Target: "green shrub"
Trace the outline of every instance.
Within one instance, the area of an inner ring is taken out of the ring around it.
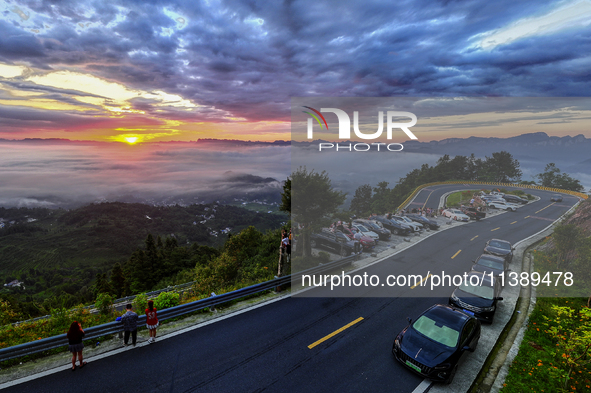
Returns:
[[[326,263],[330,262],[330,254],[326,253],[328,252],[320,251],[318,254],[318,258],[321,264],[322,263]]]
[[[113,296],[107,293],[99,293],[95,302],[95,306],[99,311],[101,314],[106,315],[111,313],[113,309]]]
[[[72,321],[70,321],[70,317],[67,309],[62,307],[63,308],[51,309],[51,322],[54,327],[60,329],[68,329]]]
[[[159,310],[179,305],[179,300],[180,294],[173,292],[161,292],[158,296],[154,301],[154,307]]]
[[[143,294],[137,294],[132,303],[135,310],[138,315],[140,315],[144,313],[147,308],[147,305],[148,299],[145,293],[141,293]]]

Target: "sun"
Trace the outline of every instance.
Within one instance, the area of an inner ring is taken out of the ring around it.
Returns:
[[[125,137],[124,139],[127,143],[132,145],[138,142],[139,137]]]

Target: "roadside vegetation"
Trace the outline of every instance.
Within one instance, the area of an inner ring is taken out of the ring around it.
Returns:
[[[591,241],[589,235],[591,227],[591,201],[585,200],[574,213],[555,229],[553,235],[545,240],[533,253],[535,269],[542,277],[549,272],[573,272],[573,285],[567,289],[561,289],[559,294],[554,286],[541,285],[536,288],[536,305],[529,319],[528,327],[518,353],[512,365],[502,390],[503,393],[519,393],[527,391],[542,392],[582,392],[591,391]],[[558,294],[577,297],[556,297]]]
[[[289,219],[286,214],[257,213],[239,207],[219,205],[161,206],[114,202],[88,205],[74,210],[31,208],[0,208],[4,228],[0,228],[0,253],[2,260],[0,271],[0,284],[7,284],[15,281],[19,284],[12,286],[0,286],[0,299],[9,303],[14,313],[7,319],[12,322],[50,314],[52,309],[69,308],[82,304],[92,304],[98,293],[107,292],[120,297],[177,284],[193,281],[195,266],[209,262],[220,254],[229,235],[221,231],[229,227],[234,235],[251,226],[264,233],[278,228]]]

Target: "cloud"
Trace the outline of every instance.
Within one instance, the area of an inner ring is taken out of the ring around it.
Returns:
[[[132,195],[144,202],[161,202],[166,198],[178,198],[184,195],[217,198],[240,195],[251,192],[280,194],[281,184],[290,173],[289,146],[276,147],[270,146],[232,149],[222,145],[221,149],[201,148],[192,143],[153,144],[138,146],[128,146],[112,143],[96,143],[64,141],[0,141],[0,182],[3,186],[0,205],[17,206],[41,206],[54,207],[77,203],[87,203],[99,200],[118,200],[127,195]]]
[[[409,95],[434,96],[479,95],[493,96],[588,95],[589,31],[579,23],[563,29],[566,22],[581,19],[571,11],[586,6],[580,2],[565,3],[563,12],[556,8],[563,2],[511,1],[435,2],[422,0],[397,2],[369,1],[345,1],[338,4],[311,1],[251,3],[236,0],[187,3],[170,0],[146,3],[116,1],[110,2],[59,2],[16,1],[16,6],[29,17],[25,20],[7,8],[0,38],[0,62],[22,64],[55,72],[74,72],[122,86],[129,91],[160,92],[151,98],[179,97],[176,102],[211,107],[220,112],[209,121],[231,121],[235,118],[251,121],[270,120],[289,121],[289,98],[295,96],[378,96]],[[169,108],[159,116],[199,121],[205,117],[197,109],[184,113]],[[498,43],[484,51],[473,45],[487,39]],[[142,100],[142,109],[155,116],[157,108]]]

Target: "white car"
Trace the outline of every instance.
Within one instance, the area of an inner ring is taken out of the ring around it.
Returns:
[[[366,236],[372,238],[376,243],[377,244],[379,239],[379,235],[376,233],[372,231],[363,225],[359,224],[352,224],[352,227],[358,230],[364,236]]]
[[[411,220],[411,222],[407,222],[404,218],[404,217],[394,215],[390,217],[393,220],[404,226],[405,226],[409,227],[412,232],[418,232],[422,229],[422,225],[421,227],[419,227],[418,223],[415,222]]]
[[[423,229],[424,227],[424,225],[418,222],[414,221],[407,217],[403,216],[395,216],[398,218],[402,219],[405,223],[413,228],[413,231],[418,231]],[[419,229],[414,229],[417,228]]]
[[[443,210],[442,214],[444,217],[448,217],[451,219],[458,221],[462,221],[467,222],[470,220],[469,216],[468,216],[461,212],[461,210],[457,209],[445,209],[447,210]]]
[[[519,206],[520,208],[520,205],[518,205],[510,203],[498,201],[490,201],[489,203],[488,201],[488,206],[492,208],[501,209],[511,211],[516,211]]]

